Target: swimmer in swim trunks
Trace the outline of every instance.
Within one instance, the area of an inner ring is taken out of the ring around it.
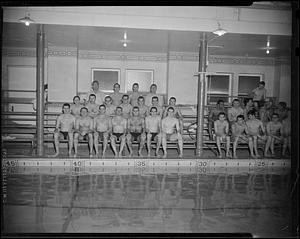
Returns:
[[[173,107],[169,107],[167,113],[167,117],[163,119],[162,120],[162,144],[164,153],[163,158],[167,158],[167,140],[174,141],[178,141],[179,151],[179,157],[181,158],[183,155],[183,141],[182,136],[180,133],[180,128],[179,121],[174,115],[174,109]]]
[[[110,96],[106,96],[105,98],[106,114],[107,115],[111,117],[115,115],[116,106],[112,104],[112,98]]]
[[[224,112],[220,112],[219,114],[218,121],[217,119],[214,123],[214,128],[216,136],[216,142],[219,154],[219,158],[222,158],[221,145],[222,144],[224,140],[226,143],[226,157],[229,158],[231,157],[230,154],[229,150],[230,146],[229,126],[229,124],[227,120],[226,121],[226,116]]]
[[[88,136],[89,149],[89,153],[90,157],[92,157],[93,145],[93,122],[92,118],[88,116],[88,109],[85,107],[84,106],[81,110],[81,116],[78,118],[76,118],[75,126],[74,141],[74,145],[75,153],[74,157],[76,157],[78,152],[77,151],[78,143],[78,139],[87,139],[86,137]]]
[[[224,101],[222,100],[218,100],[216,106],[213,108],[209,109],[208,122],[208,126],[209,136],[212,141],[213,137],[213,131],[214,121],[218,120],[219,114],[219,113],[224,112],[226,116],[227,114],[227,109],[225,108]]]
[[[282,141],[283,137],[282,138],[283,132],[283,128],[282,124],[279,120],[279,115],[276,113],[275,112],[272,116],[272,120],[269,122],[268,122],[266,126],[267,140],[265,148],[264,155],[265,157],[274,156],[275,156],[274,148],[274,144],[276,140],[280,142]],[[268,154],[269,148],[271,151],[271,155]]]
[[[63,113],[58,116],[56,123],[56,128],[54,132],[54,144],[56,153],[52,156],[55,157],[59,155],[59,136],[62,135],[65,139],[69,138],[68,147],[69,145],[68,153],[70,157],[72,155],[71,154],[73,146],[73,134],[75,126],[75,118],[70,112],[70,104],[66,103],[62,105],[62,111]]]
[[[246,122],[248,133],[249,143],[250,155],[253,159],[261,156],[258,154],[257,145],[258,140],[260,140],[264,142],[266,139],[265,133],[265,129],[261,120],[256,119],[255,114],[256,114],[254,110],[250,110],[247,115],[248,115],[248,119]],[[253,150],[254,148],[254,152],[253,154]],[[254,154],[255,152],[255,156]]]
[[[150,111],[150,115],[145,118],[145,126],[147,135],[147,139],[148,157],[152,156],[151,155],[151,141],[156,141],[157,145],[156,146],[156,150],[155,154],[158,158],[160,156],[158,153],[160,148],[161,142],[161,118],[158,114],[157,116],[157,108],[155,107],[151,107]]]
[[[139,108],[140,116],[144,117],[144,118],[148,115],[148,111],[149,107],[145,105],[145,100],[143,96],[139,96],[137,102],[138,100],[138,105],[137,105]]]
[[[89,101],[88,102],[85,106],[88,110],[88,116],[90,116],[92,118],[96,117],[99,112],[99,104],[96,103],[96,96],[95,94],[91,94],[89,97]]]
[[[124,118],[127,119],[131,116],[132,111],[132,107],[133,108],[131,104],[129,104],[129,96],[126,94],[124,94],[122,98],[122,104],[120,104],[120,107],[122,107],[122,113]]]
[[[139,89],[139,85],[138,83],[134,83],[132,86],[132,92],[129,96],[129,101],[132,106],[138,106],[138,99],[142,94],[138,91]]]
[[[247,132],[248,132],[246,124],[244,120],[244,115],[238,115],[237,117],[237,121],[232,124],[232,128],[233,146],[233,158],[237,158],[236,153],[238,142],[249,142],[247,136]]]
[[[158,96],[153,96],[152,99],[152,103],[149,107],[149,110],[152,108],[150,107],[156,107],[157,109],[157,116],[158,114],[161,118],[163,115],[163,107],[159,105],[159,100]],[[150,115],[150,111],[149,111],[148,111],[147,115]],[[174,114],[175,116],[175,113]]]
[[[116,157],[121,156],[126,142],[126,138],[127,124],[127,119],[122,116],[122,110],[123,110],[121,106],[117,106],[119,107],[116,107],[116,114],[112,119],[112,133],[110,138],[113,151]],[[120,150],[119,153],[117,152],[116,147],[116,140],[121,140]]]
[[[106,150],[110,133],[112,129],[111,117],[107,115],[106,114],[106,108],[104,104],[103,104],[99,106],[99,113],[94,119],[94,145],[96,153],[96,155],[99,155],[98,145],[100,139],[101,140],[103,141],[103,148],[102,157],[105,157]]]
[[[132,115],[128,120],[127,129],[128,127],[128,133],[126,137],[129,150],[129,156],[132,156],[132,140],[135,140],[139,142],[139,145],[138,156],[142,156],[142,150],[146,140],[145,129],[145,122],[144,118],[139,115],[139,109],[136,105],[132,110]]]
[[[80,110],[83,106],[80,102],[80,97],[78,96],[74,96],[73,99],[73,105],[72,103],[70,110],[71,108],[71,114],[75,116],[76,117],[80,117]]]
[[[119,106],[122,102],[122,98],[123,94],[119,92],[120,90],[120,85],[119,83],[115,83],[113,87],[113,91],[115,91],[108,96],[110,96],[112,100],[112,104],[115,106]]]

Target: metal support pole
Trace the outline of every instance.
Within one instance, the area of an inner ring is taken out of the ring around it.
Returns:
[[[36,83],[37,113],[36,124],[37,126],[37,155],[39,156],[43,156],[44,154],[44,106],[45,102],[44,97],[44,54],[45,40],[44,27],[42,24],[38,26],[37,39],[37,48],[36,50],[37,54],[36,79]]]
[[[198,79],[198,92],[197,113],[197,126],[198,124],[197,130],[196,151],[196,155],[200,157],[202,156],[203,152],[203,135],[204,113],[204,109],[205,99],[206,95],[205,88],[206,79],[205,79],[207,56],[207,37],[205,32],[203,32],[202,37],[202,39],[200,39],[199,54]]]

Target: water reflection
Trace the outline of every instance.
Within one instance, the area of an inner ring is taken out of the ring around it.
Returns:
[[[290,178],[289,174],[267,174],[259,173],[227,174],[179,174],[175,173],[165,174],[92,174],[86,175],[8,174],[7,179],[7,199],[4,205],[4,228],[6,232],[150,232],[243,232],[249,232],[261,236],[289,236],[291,213],[289,204]]]

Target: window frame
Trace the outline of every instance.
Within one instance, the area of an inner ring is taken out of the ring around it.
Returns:
[[[106,71],[117,72],[118,74],[118,82],[115,82],[121,85],[120,83],[121,81],[121,69],[119,68],[104,68],[92,67],[91,70],[91,84],[94,80],[94,72],[97,71]],[[103,92],[106,93],[113,93],[113,86],[112,84],[111,90],[107,90],[99,89]]]
[[[217,73],[212,73],[206,74],[205,78],[206,80],[206,85],[205,89],[206,91],[205,104],[206,106],[208,101],[209,95],[218,95],[228,97],[228,99],[227,103],[231,103],[232,99],[232,94],[233,86],[232,88],[233,73],[227,72],[215,72]],[[211,93],[208,91],[209,83],[208,85],[209,80],[208,76],[212,76],[214,75],[229,76],[228,94],[219,94]]]
[[[128,68],[130,69],[125,69],[125,93],[130,92],[132,92],[132,89],[130,90],[127,89],[128,85],[128,72],[147,72],[151,73],[151,84],[154,84],[154,69],[132,69]],[[148,89],[145,93],[149,91],[150,90]],[[143,91],[140,92],[143,93]]]
[[[237,93],[238,97],[244,97],[248,95],[248,94],[246,95],[245,93],[241,93],[240,95],[239,91],[239,77],[242,76],[247,76],[260,77],[260,81],[258,82],[262,82],[264,80],[264,76],[263,74],[255,73],[239,73],[237,79]]]

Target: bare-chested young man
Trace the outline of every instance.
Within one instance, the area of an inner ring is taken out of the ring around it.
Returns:
[[[73,99],[73,105],[72,103],[70,110],[71,108],[71,114],[75,116],[76,117],[80,117],[80,110],[83,106],[80,102],[80,97],[78,96],[74,96]]]
[[[95,94],[91,94],[89,97],[89,101],[87,102],[85,106],[88,110],[88,115],[92,118],[96,117],[99,112],[99,104],[96,103],[96,96]]]
[[[219,114],[218,121],[217,119],[214,123],[214,128],[216,136],[216,142],[219,154],[219,158],[222,158],[221,145],[222,142],[223,144],[223,141],[226,141],[226,157],[230,158],[230,151],[229,153],[230,143],[229,128],[229,124],[227,120],[224,112],[220,112]]]
[[[120,108],[121,106],[122,108],[123,117],[127,119],[131,116],[132,110],[132,106],[133,105],[129,104],[129,96],[126,94],[124,94],[122,98],[122,104],[120,104]]]
[[[113,90],[114,92],[110,94],[110,96],[112,100],[112,104],[115,106],[119,106],[122,102],[122,98],[123,94],[119,92],[120,90],[120,85],[119,83],[115,83],[113,87]]]
[[[56,123],[56,127],[54,133],[54,144],[56,153],[52,156],[55,157],[59,155],[59,138],[61,134],[65,140],[68,136],[69,141],[69,145],[68,153],[70,157],[72,155],[71,154],[73,146],[73,134],[75,126],[75,118],[70,112],[70,104],[66,103],[62,105],[62,111],[63,113],[58,116]]]
[[[275,112],[272,116],[272,120],[266,124],[266,128],[267,140],[265,147],[264,155],[265,157],[269,157],[270,155],[268,154],[269,148],[271,151],[271,156],[275,156],[274,147],[275,140],[281,142],[282,140],[283,132],[283,128],[282,124],[279,120],[279,115],[276,113]]]
[[[257,143],[260,138],[261,141],[265,141],[266,140],[265,133],[265,129],[263,125],[262,121],[258,120],[255,116],[256,112],[254,110],[250,110],[247,115],[248,115],[248,120],[246,121],[247,129],[248,129],[249,143],[250,155],[252,158],[256,158],[261,156],[258,154]],[[254,152],[253,154],[253,150],[254,148]]]
[[[155,84],[151,84],[150,88],[150,92],[145,96],[145,105],[146,105],[150,107],[151,107],[152,102],[152,98],[155,96],[157,96],[159,100],[158,101],[160,106],[162,107],[164,104],[164,100],[163,96],[156,93],[157,89],[157,85]]]
[[[179,157],[183,157],[183,141],[182,136],[180,132],[179,120],[178,119],[174,117],[174,109],[173,107],[169,107],[166,118],[162,119],[162,127],[161,125],[162,133],[162,145],[164,153],[163,158],[167,158],[167,140],[174,141],[178,140],[179,152]]]
[[[74,141],[74,145],[75,153],[74,157],[76,157],[78,153],[77,149],[78,147],[78,140],[81,139],[86,138],[87,135],[88,137],[89,149],[89,153],[90,157],[92,157],[93,145],[93,120],[88,114],[88,110],[86,107],[82,107],[80,113],[80,117],[78,118],[76,118],[75,126]]]
[[[246,124],[244,118],[245,120],[244,115],[238,115],[237,117],[237,121],[232,124],[231,128],[232,128],[233,146],[233,158],[237,158],[236,150],[239,142],[244,142],[249,143],[249,141],[247,135],[248,132]]]
[[[240,101],[238,99],[234,99],[232,103],[232,107],[228,109],[228,120],[230,124],[230,125],[236,121],[238,115],[244,114],[244,110],[243,109],[240,105]]]
[[[138,83],[134,83],[132,86],[132,93],[129,95],[130,103],[132,106],[138,106],[138,99],[141,95],[142,94],[138,91],[139,89],[139,85]]]
[[[159,98],[157,96],[153,96],[152,98],[152,102],[151,106],[149,106],[149,108],[147,115],[151,114],[150,113],[149,111],[151,108],[152,107],[156,107],[157,109],[157,116],[158,114],[161,118],[163,115],[163,108],[164,107],[160,106],[159,102]],[[172,108],[175,110],[173,106]],[[175,113],[174,111],[174,115],[175,117]]]
[[[106,114],[106,106],[103,104],[99,106],[99,113],[94,119],[94,143],[96,154],[97,155],[99,155],[98,144],[99,139],[103,141],[103,148],[102,157],[104,157],[106,152],[108,141],[112,128],[111,117],[107,115]]]
[[[157,144],[156,146],[156,150],[155,154],[158,158],[160,156],[158,153],[160,148],[161,142],[161,118],[158,114],[157,116],[157,108],[155,107],[151,107],[150,111],[150,115],[145,118],[145,124],[147,136],[147,140],[148,156],[149,158],[151,155],[151,141],[155,140]]]
[[[148,114],[149,107],[145,105],[145,101],[143,96],[139,96],[138,99],[138,105],[137,105],[139,108],[140,115],[143,117],[146,117]]]
[[[209,134],[211,141],[213,138],[213,134],[212,132],[214,124],[214,123],[217,119],[218,121],[219,113],[224,112],[227,117],[227,111],[225,107],[224,102],[223,100],[218,100],[216,106],[213,108],[209,110],[208,123],[208,128]]]
[[[135,140],[139,142],[139,145],[138,156],[142,156],[142,150],[146,140],[145,127],[145,122],[144,118],[140,116],[139,111],[139,109],[136,105],[132,110],[132,116],[129,118],[127,123],[128,133],[126,137],[127,139],[127,143],[129,150],[129,156],[132,156],[132,140]]]
[[[106,107],[106,111],[105,114],[111,117],[115,115],[116,106],[112,104],[112,98],[110,96],[106,96],[105,99],[105,103],[104,103]]]
[[[183,116],[179,108],[176,104],[176,98],[174,97],[170,97],[169,101],[169,105],[165,107],[163,111],[163,116],[161,117],[165,118],[167,115],[167,111],[169,107],[173,107],[174,109],[174,113],[175,119],[176,117],[179,121],[180,127],[180,133],[183,134]]]
[[[116,114],[112,119],[112,133],[110,138],[113,151],[116,157],[121,156],[126,142],[127,123],[127,119],[122,116],[122,110],[123,110],[121,106],[117,106],[119,107],[116,107]],[[121,140],[121,143],[119,153],[117,152],[116,145],[116,140]]]
[[[90,94],[94,94],[96,97],[96,102],[98,105],[103,104],[104,99],[106,95],[105,93],[100,90],[99,89],[99,81],[95,80],[92,83],[92,89],[88,92],[87,93],[83,98],[85,104],[86,104],[89,98]]]

